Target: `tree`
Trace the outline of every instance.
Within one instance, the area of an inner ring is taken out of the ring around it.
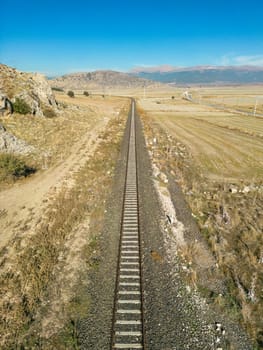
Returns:
[[[82,93],[86,96],[89,96],[90,95],[89,92],[85,91]]]
[[[73,91],[69,90],[71,91],[68,91],[67,95],[72,98],[75,96]]]

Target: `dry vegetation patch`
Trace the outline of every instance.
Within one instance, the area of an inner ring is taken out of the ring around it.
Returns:
[[[6,187],[0,194],[0,199],[3,209],[0,213],[1,235],[1,298],[0,347],[5,349],[24,348],[54,348],[58,349],[73,348],[76,341],[75,322],[88,308],[88,296],[83,293],[83,271],[94,264],[91,257],[96,245],[96,239],[103,221],[104,205],[111,183],[116,158],[118,153],[128,109],[128,100],[119,98],[95,99],[90,104],[87,98],[80,106],[76,98],[70,105],[68,100],[62,101],[58,98],[61,108],[59,114],[45,118],[39,118],[29,115],[23,116],[15,114],[10,117],[3,117],[1,121],[7,130],[34,147],[34,152],[24,157],[26,164],[33,164],[38,173],[25,180],[21,180],[13,187],[13,181],[8,184],[1,182],[1,188]],[[92,154],[97,144],[96,152]]]
[[[263,89],[260,85],[258,86],[250,86],[224,87],[211,87],[195,88],[191,89],[192,95],[194,99],[202,104],[209,104],[236,111],[253,114],[254,112],[263,115]]]
[[[169,130],[171,134],[176,136],[177,140],[183,143],[194,157],[196,164],[202,173],[207,177],[219,179],[223,180],[227,179],[236,180],[251,178],[255,180],[262,178],[263,174],[263,144],[262,140],[263,128],[263,119],[251,117],[239,116],[222,112],[216,112],[209,107],[195,105],[187,101],[183,103],[179,100],[174,101],[166,100],[159,105],[151,101],[149,102],[145,101],[140,105],[148,111],[150,116],[162,126]]]
[[[0,228],[1,234],[0,247],[4,246],[23,226],[34,226],[37,222],[38,217],[42,215],[41,211],[56,194],[62,183],[69,184],[73,173],[81,167],[95,147],[98,140],[99,132],[104,129],[109,120],[118,116],[121,109],[126,105],[128,100],[117,98],[108,98],[106,102],[93,101],[94,106],[89,106],[89,100],[81,107],[73,104],[69,105],[63,104],[60,116],[53,118],[43,118],[17,115],[1,119],[7,130],[25,140],[30,145],[34,145],[27,154],[22,157],[27,169],[35,169],[37,173],[27,178],[8,176],[0,182],[0,201],[3,214],[0,215]],[[15,187],[13,179],[16,180]]]
[[[171,101],[170,113],[166,109],[162,111],[162,103],[169,104],[166,100],[159,104],[150,102],[150,107],[144,101],[141,105],[149,108],[147,112],[140,110],[149,149],[154,160],[161,171],[173,177],[182,189],[203,236],[206,240],[215,259],[218,268],[216,275],[221,277],[223,288],[219,291],[203,283],[197,269],[197,273],[194,277],[195,283],[206,298],[217,308],[233,319],[239,321],[247,330],[255,344],[256,348],[261,348],[263,344],[262,324],[263,304],[262,300],[263,276],[263,241],[262,237],[263,227],[263,188],[262,177],[263,145],[261,132],[263,120],[236,116],[215,112],[200,117],[199,105],[194,112],[192,103],[188,109],[186,103],[181,104],[180,99]],[[191,262],[202,263],[202,259],[194,245],[189,242],[182,253]],[[185,106],[184,113],[181,106]]]
[[[117,116],[122,106],[126,103],[124,99],[112,97],[105,99],[97,97],[90,98],[86,97],[77,97],[73,99],[63,94],[58,94],[56,98],[60,104],[60,109],[55,116],[51,115],[49,110],[47,118],[42,118],[29,115],[20,115],[16,113],[9,117],[1,117],[0,123],[11,133],[20,139],[35,147],[36,151],[31,154],[28,158],[31,163],[33,163],[38,170],[48,168],[57,163],[65,159],[71,152],[73,145],[75,144],[98,123],[103,119],[107,120],[113,116]]]
[[[94,264],[91,258],[92,253],[96,247],[96,240],[102,226],[105,201],[112,182],[112,178],[127,115],[127,107],[108,123],[107,130],[99,135],[100,142],[94,154],[75,175],[72,185],[61,188],[58,195],[47,209],[34,232],[29,232],[15,239],[8,249],[2,251],[1,260],[1,302],[0,306],[2,318],[0,324],[2,336],[0,342],[1,346],[6,349],[23,348],[46,348],[55,349],[76,348],[77,344],[76,323],[78,318],[82,317],[87,312],[89,303],[87,295],[83,292],[82,283],[86,283],[84,272]]]

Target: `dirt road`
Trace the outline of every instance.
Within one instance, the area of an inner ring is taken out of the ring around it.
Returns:
[[[72,148],[72,152],[66,160],[57,165],[35,175],[9,189],[5,190],[0,193],[0,205],[2,214],[0,218],[0,249],[4,247],[13,236],[25,226],[29,224],[31,227],[38,222],[45,208],[56,193],[58,189],[65,185],[69,186],[73,179],[73,175],[88,159],[96,147],[98,140],[98,135],[105,127],[109,118],[106,117],[101,119],[93,129],[88,133]]]
[[[51,202],[60,188],[63,186],[70,186],[74,180],[74,175],[89,158],[97,146],[99,133],[103,132],[110,119],[119,113],[125,102],[123,99],[113,98],[103,99],[99,97],[88,99],[82,96],[77,97],[73,100],[66,96],[58,95],[57,100],[62,103],[66,103],[70,105],[71,114],[67,116],[67,120],[74,119],[74,129],[79,128],[78,120],[81,120],[86,126],[87,133],[79,132],[80,138],[76,141],[71,148],[66,145],[70,150],[65,158],[49,168],[38,172],[34,175],[17,183],[13,186],[0,192],[0,249],[6,246],[11,239],[24,231],[32,230],[38,222],[40,222],[45,209]],[[74,115],[75,108],[78,114],[83,114],[83,117]],[[63,135],[64,139],[70,137],[70,135]],[[56,143],[56,135],[52,141]],[[77,107],[81,105],[81,110]],[[45,134],[45,129],[41,132]],[[71,138],[70,142],[74,142]],[[64,140],[64,143],[68,141]]]

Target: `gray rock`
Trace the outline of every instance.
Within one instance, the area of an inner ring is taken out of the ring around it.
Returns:
[[[13,107],[11,102],[7,97],[6,95],[0,92],[0,113],[3,114],[12,114],[13,112]]]
[[[35,73],[35,74],[20,72],[15,69],[2,64],[0,64],[0,95],[4,96],[5,100],[7,97],[11,102],[15,102],[16,99],[19,98],[25,101],[31,108],[31,113],[34,115],[43,117],[46,108],[52,108],[56,113],[57,109],[57,103],[54,96],[50,86],[47,81],[43,74]],[[0,100],[0,110],[4,102]]]
[[[29,145],[24,141],[19,139],[10,133],[5,130],[4,126],[0,125],[0,152],[5,153],[12,153],[24,155],[27,154],[32,153],[35,149],[34,147]]]

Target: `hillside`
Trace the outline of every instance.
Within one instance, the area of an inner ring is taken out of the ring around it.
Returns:
[[[154,86],[158,86],[159,84],[155,82],[151,81],[125,73],[107,70],[103,71],[97,71],[91,72],[75,73],[66,75],[50,80],[51,86],[66,89],[92,89],[115,88],[138,88]]]
[[[241,66],[237,67],[233,66],[201,66],[182,68],[176,68],[172,69],[169,65],[166,70],[164,66],[161,67],[142,68],[138,67],[133,71],[133,75],[141,78],[155,80],[164,83],[183,85],[181,84],[217,84],[221,85],[226,84],[259,84],[263,83],[263,67],[245,66]]]
[[[26,113],[29,118],[33,115],[39,117],[46,117],[51,118],[57,116],[59,111],[55,97],[46,79],[43,75],[36,73],[25,73],[17,70],[6,65],[0,64],[0,149],[0,153],[22,155],[28,155],[33,152],[37,151],[37,147],[31,146],[31,139],[25,141],[25,133],[36,133],[36,127],[32,128],[24,129],[24,125],[22,128],[24,132],[20,134],[18,119],[23,124],[27,124]],[[4,178],[3,171],[6,173],[6,166],[4,166],[2,159],[2,176],[0,173],[0,182]],[[9,126],[7,117],[12,114],[11,122],[12,126]]]
[[[57,106],[56,100],[54,95],[45,77],[38,73],[25,73],[13,68],[6,65],[0,64],[0,95],[5,98],[8,98],[13,104],[17,99],[24,101],[29,107],[31,114],[38,116],[46,116],[50,115],[50,109],[56,110]]]

